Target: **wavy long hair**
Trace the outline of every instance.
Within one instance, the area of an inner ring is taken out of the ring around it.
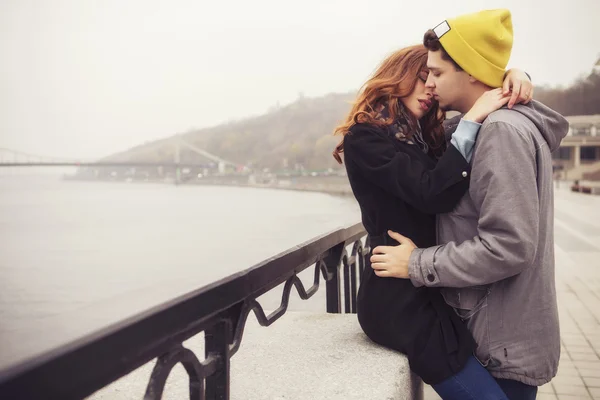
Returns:
[[[361,88],[345,121],[334,129],[334,135],[343,135],[342,139],[333,152],[333,157],[342,165],[342,160],[340,154],[343,153],[344,139],[353,125],[360,123],[367,123],[382,127],[392,125],[399,113],[399,103],[405,97],[409,96],[416,87],[418,79],[422,79],[421,74],[428,73],[426,66],[428,50],[422,45],[414,45],[397,51],[385,58],[373,75]],[[427,113],[418,121],[421,125],[424,140],[426,141],[436,157],[441,156],[446,146],[442,124],[446,114],[440,110],[436,102]],[[385,120],[376,119],[377,112],[376,108],[382,104],[387,108],[389,118]],[[409,111],[408,118],[415,118]]]

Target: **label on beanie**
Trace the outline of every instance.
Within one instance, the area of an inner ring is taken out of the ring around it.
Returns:
[[[443,22],[436,26],[433,30],[436,35],[438,38],[439,39],[451,29],[447,21],[443,21]]]

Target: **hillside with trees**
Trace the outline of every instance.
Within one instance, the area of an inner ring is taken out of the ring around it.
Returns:
[[[565,88],[559,88],[539,87],[535,89],[534,97],[555,110],[566,116],[577,115],[589,115],[600,114],[600,68],[586,78],[582,78],[578,80],[573,84]]]
[[[339,137],[332,136],[333,128],[344,119],[348,112],[355,92],[339,94],[331,94],[317,98],[300,98],[292,104],[274,109],[263,115],[227,123],[213,127],[187,132],[181,135],[184,140],[222,158],[255,168],[268,168],[276,170],[294,169],[300,166],[308,170],[322,170],[339,167],[331,155],[335,146],[339,141]],[[597,71],[565,88],[536,87],[535,98],[566,116],[600,114],[600,72]],[[138,146],[108,158],[147,161],[173,161],[173,151],[172,146],[163,145],[158,141]]]

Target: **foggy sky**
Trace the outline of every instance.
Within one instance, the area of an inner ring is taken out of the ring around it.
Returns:
[[[263,113],[278,102],[283,105],[294,101],[300,93],[312,97],[332,92],[345,92],[358,89],[381,60],[390,52],[403,46],[420,42],[424,31],[450,17],[487,8],[509,7],[513,15],[515,41],[509,67],[520,67],[532,75],[535,84],[564,85],[589,72],[600,54],[597,26],[600,21],[600,0],[509,0],[437,1],[271,0],[237,1],[175,0],[0,0],[0,146],[36,154],[93,159],[151,140],[188,130]]]

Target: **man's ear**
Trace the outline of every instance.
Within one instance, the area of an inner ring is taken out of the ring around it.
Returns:
[[[470,83],[474,83],[478,81],[478,80],[471,75],[469,75],[469,81]]]

